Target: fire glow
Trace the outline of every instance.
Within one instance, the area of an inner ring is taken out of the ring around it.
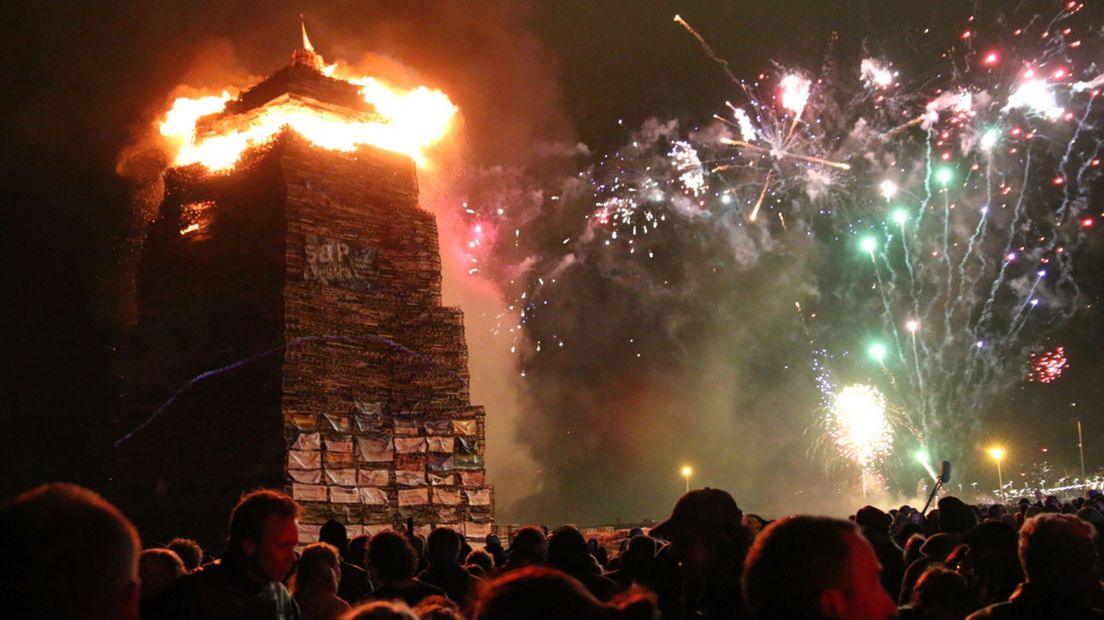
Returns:
[[[224,171],[234,167],[246,150],[267,143],[288,127],[318,147],[343,152],[350,152],[365,144],[409,156],[421,167],[427,166],[426,150],[447,135],[458,109],[444,93],[421,86],[410,90],[395,87],[375,78],[348,74],[335,64],[324,67],[321,72],[356,85],[362,98],[374,109],[374,113],[354,116],[310,105],[295,99],[271,101],[237,125],[206,134],[199,132],[197,125],[203,117],[221,112],[232,98],[227,90],[218,96],[176,99],[161,120],[159,130],[175,153],[173,164],[177,166],[200,164],[211,172]],[[304,50],[314,54],[309,42],[304,34]]]

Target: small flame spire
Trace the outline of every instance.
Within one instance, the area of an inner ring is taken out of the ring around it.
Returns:
[[[325,66],[324,60],[315,50],[307,34],[305,26],[305,22],[302,15],[300,15],[301,35],[301,47],[293,51],[292,56],[292,64],[308,67],[320,72],[324,70]]]
[[[300,14],[300,19],[302,39],[302,49],[308,51],[313,52],[315,51],[311,43],[306,31],[305,24],[302,14]]]

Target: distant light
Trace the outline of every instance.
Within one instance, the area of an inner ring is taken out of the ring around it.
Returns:
[[[915,320],[916,319],[912,319],[907,321],[905,326],[907,330],[911,333],[915,333],[919,329],[920,325],[919,321]]]
[[[921,448],[914,453],[915,460],[921,464],[926,465],[930,463],[930,458],[929,454],[926,449]]]
[[[948,167],[941,167],[936,174],[936,178],[939,183],[944,186],[948,185],[953,178],[953,174],[952,170]]]
[[[1039,301],[1038,299],[1032,299],[1031,298],[1030,303],[1033,307],[1038,305]]]
[[[983,64],[989,66],[995,65],[1000,61],[1000,57],[998,53],[994,51],[990,51],[983,59]]]
[[[882,181],[879,187],[884,198],[888,200],[897,194],[899,189],[896,183],[888,179],[883,181]]]
[[[872,255],[877,249],[877,240],[873,237],[868,236],[863,238],[860,242],[860,246],[862,250]]]
[[[894,222],[900,226],[902,226],[907,222],[908,218],[908,213],[904,208],[895,209],[891,214],[891,217]]]
[[[1003,448],[999,447],[993,447],[988,449],[988,453],[990,457],[997,461],[1001,461],[1005,456],[1006,452]]]
[[[692,468],[689,466],[683,466],[680,470],[681,477],[688,478],[692,477],[693,472]]]

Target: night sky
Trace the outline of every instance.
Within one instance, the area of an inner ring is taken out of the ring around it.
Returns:
[[[8,357],[0,450],[0,498],[44,481],[67,480],[105,489],[114,417],[122,406],[121,349],[134,315],[132,278],[148,213],[134,205],[142,180],[116,172],[121,154],[140,141],[178,86],[246,85],[285,65],[303,12],[315,46],[324,56],[383,67],[391,77],[428,83],[448,93],[462,110],[465,167],[427,183],[425,201],[445,203],[461,194],[448,183],[476,191],[470,175],[504,165],[540,166],[549,145],[586,145],[585,155],[556,159],[539,183],[566,176],[622,145],[649,119],[677,119],[685,130],[706,125],[739,90],[672,19],[676,12],[695,25],[736,75],[754,77],[778,64],[816,70],[828,54],[859,58],[867,46],[884,48],[898,34],[965,22],[974,7],[995,8],[999,2],[821,1],[700,2],[269,2],[109,2],[6,6],[0,124],[4,170],[6,282],[4,333]],[[730,488],[746,511],[778,514],[803,502],[796,479],[827,487],[834,476],[810,450],[806,419],[791,413],[816,407],[810,373],[779,380],[776,369],[809,367],[808,347],[796,334],[796,316],[753,324],[759,331],[724,341],[740,348],[714,351],[720,316],[686,307],[685,350],[643,368],[622,364],[620,350],[596,344],[568,362],[499,356],[503,343],[487,335],[500,302],[489,301],[486,286],[466,285],[456,267],[446,267],[446,303],[460,304],[468,316],[475,401],[487,405],[494,444],[488,447],[490,481],[498,485],[500,519],[607,521],[663,516],[682,487],[676,469],[685,459],[700,472],[693,483]],[[1088,470],[1104,466],[1104,434],[1100,294],[1100,243],[1089,238],[1075,266],[1089,309],[1053,329],[1037,346],[1065,345],[1072,367],[1053,385],[1017,383],[988,404],[973,447],[973,479],[992,475],[979,449],[997,439],[1011,450],[1006,479],[1045,457],[1058,471],[1077,470],[1075,415],[1084,416]],[[647,332],[671,317],[664,306],[617,306],[616,292],[597,280],[578,284],[589,294],[564,306],[560,328],[587,331],[570,317],[607,312],[607,331]],[[733,318],[792,309],[793,297],[773,296],[771,265],[750,274],[739,272],[747,303],[724,299]],[[567,417],[594,457],[559,461],[555,445],[566,437],[556,422],[557,406],[579,408]],[[716,409],[685,418],[676,413],[685,402]],[[572,405],[546,396],[547,390],[580,394]],[[744,415],[743,421],[711,439],[712,423],[725,426]],[[735,435],[766,446],[755,449],[730,442]],[[725,285],[719,277],[701,282],[708,292]],[[536,373],[520,382],[516,363]],[[452,219],[444,219],[442,237],[449,238]],[[671,449],[672,437],[688,444]],[[657,338],[656,350],[672,342]]]

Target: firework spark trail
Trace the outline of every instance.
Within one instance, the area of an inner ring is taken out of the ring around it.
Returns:
[[[676,14],[673,19],[696,39],[702,49],[708,58],[721,67],[729,79],[734,83],[743,87],[743,83],[731,70],[728,61],[718,56],[713,50],[704,37],[685,20]]]
[[[743,82],[684,19],[676,20],[748,99],[740,106],[725,101],[728,114],[687,134],[673,124],[649,120],[621,148],[570,180],[577,191],[572,201],[546,202],[541,213],[507,209],[503,226],[538,234],[514,235],[509,247],[488,258],[483,277],[497,277],[522,315],[520,332],[533,346],[518,358],[523,370],[548,354],[562,321],[546,306],[560,296],[649,291],[634,301],[657,317],[675,296],[698,299],[691,315],[712,317],[710,307],[731,302],[741,288],[700,284],[719,270],[733,280],[765,268],[773,287],[796,299],[821,399],[837,393],[831,374],[871,373],[901,414],[889,418],[903,441],[961,456],[989,400],[1021,376],[1022,351],[1057,327],[1076,310],[1073,254],[1093,223],[1068,226],[1086,206],[1100,171],[1089,162],[1102,150],[1096,110],[1075,110],[1079,120],[1068,143],[1067,120],[1052,120],[1048,88],[1021,91],[1023,72],[1012,67],[1045,65],[1035,30],[1014,41],[1023,48],[999,48],[1006,72],[984,65],[984,53],[956,48],[950,70],[945,55],[913,75],[877,76],[869,63],[861,95],[826,62],[817,75],[783,67]],[[853,334],[867,333],[871,325],[898,350],[875,365],[857,354]],[[856,263],[853,236],[870,234],[877,242],[872,253],[873,277]],[[811,96],[783,101],[782,80],[810,75]],[[1071,111],[1097,95],[1076,97],[1059,88],[1053,105]],[[569,193],[557,187],[544,193],[555,200]],[[734,332],[749,326],[746,316],[730,327]],[[1033,281],[1030,275],[1046,268],[1050,275]],[[879,190],[879,183],[893,182],[895,191]],[[1047,55],[1061,52],[1050,38]],[[586,288],[564,284],[575,276]],[[1050,183],[1057,169],[1065,184]],[[641,328],[662,332],[662,322]]]

